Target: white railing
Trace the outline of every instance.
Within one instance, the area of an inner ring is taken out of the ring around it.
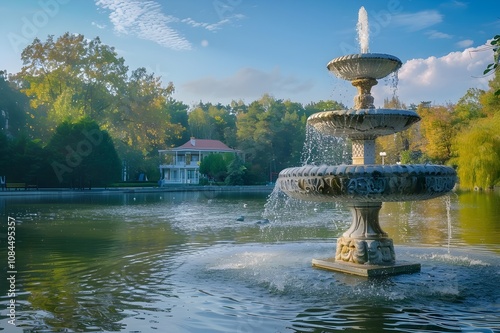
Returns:
[[[183,163],[171,164],[162,164],[161,163],[160,168],[183,168],[188,167],[193,168],[193,167],[197,169],[198,167],[199,169],[199,165],[196,163],[191,162],[190,164]]]

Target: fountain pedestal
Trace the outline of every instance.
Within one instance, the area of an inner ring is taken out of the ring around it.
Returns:
[[[360,203],[350,204],[353,219],[350,227],[337,241],[336,253],[334,258],[326,259],[313,259],[312,264],[316,267],[370,277],[374,276],[391,275],[405,273],[420,272],[420,264],[412,264],[404,262],[396,262],[393,240],[382,229],[379,224],[379,213],[382,203],[380,202],[358,202]]]

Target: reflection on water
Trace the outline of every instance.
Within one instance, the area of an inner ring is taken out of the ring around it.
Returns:
[[[312,258],[333,256],[335,240],[350,224],[350,211],[343,205],[303,203],[281,197],[266,204],[266,195],[187,193],[107,194],[60,196],[0,197],[1,219],[0,280],[5,282],[7,269],[6,227],[7,216],[16,217],[16,277],[17,327],[9,326],[6,308],[9,300],[3,282],[0,294],[0,332],[141,332],[163,331],[166,326],[174,332],[329,332],[338,330],[361,329],[375,331],[392,330],[398,332],[490,332],[499,327],[500,293],[498,286],[500,274],[500,195],[469,193],[450,196],[448,209],[443,198],[422,202],[384,203],[380,216],[382,228],[394,239],[398,259],[422,263],[422,273],[372,280],[310,268]],[[235,220],[244,215],[244,222]]]

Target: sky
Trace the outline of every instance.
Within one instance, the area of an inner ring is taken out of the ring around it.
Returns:
[[[382,106],[384,98],[390,98],[394,93],[406,104],[430,101],[436,105],[455,103],[471,88],[487,89],[490,77],[481,75],[486,66],[493,61],[493,53],[487,44],[492,37],[500,33],[500,2],[496,0],[413,0],[314,0],[71,0],[29,0],[9,1],[1,0],[0,5],[0,34],[2,41],[0,55],[0,69],[16,74],[22,68],[21,51],[37,37],[44,42],[50,34],[58,37],[67,32],[81,34],[90,39],[99,37],[103,43],[114,47],[131,70],[142,67],[160,77],[164,83],[172,82],[175,88],[173,98],[190,106],[203,102],[228,104],[233,100],[241,100],[248,104],[268,93],[275,98],[306,104],[323,100],[336,100],[351,108],[356,90],[350,84],[337,78],[325,68],[330,59],[360,51],[356,29],[359,8],[363,5],[369,16],[369,52],[389,54],[400,58],[403,64],[396,78],[382,79],[372,90],[376,107]]]

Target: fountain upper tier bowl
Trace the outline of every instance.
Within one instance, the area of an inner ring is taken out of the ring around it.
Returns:
[[[281,171],[277,182],[280,189],[290,196],[300,200],[326,202],[338,201],[355,203],[364,202],[379,202],[425,200],[441,196],[453,189],[456,181],[456,174],[455,169],[439,165],[358,165],[318,166],[308,165],[301,167],[289,168]]]
[[[319,112],[312,115],[308,118],[308,124],[312,126],[321,133],[334,136],[348,137],[352,139],[373,139],[379,136],[390,135],[405,130],[421,119],[416,112],[409,110],[385,109],[350,109],[348,110],[340,110]]]
[[[332,60],[328,63],[327,68],[338,77],[350,81],[367,78],[378,79],[384,78],[391,73],[396,71],[401,67],[402,63],[400,59],[392,55],[373,53],[363,53],[359,54],[355,54],[338,57]]]

